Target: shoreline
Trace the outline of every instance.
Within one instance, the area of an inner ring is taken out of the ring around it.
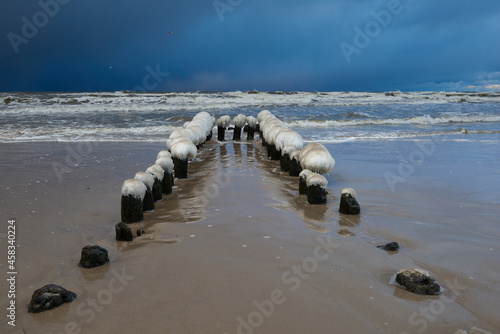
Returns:
[[[282,301],[258,327],[258,331],[300,333],[312,330],[319,333],[330,331],[361,333],[415,331],[423,327],[408,322],[412,314],[441,300],[445,308],[434,321],[427,321],[428,333],[453,333],[456,329],[476,326],[492,331],[500,329],[494,320],[500,294],[495,267],[500,233],[493,220],[498,209],[498,190],[489,194],[490,202],[482,202],[487,196],[471,186],[480,177],[496,178],[495,161],[486,147],[479,151],[475,142],[465,151],[462,143],[441,143],[419,168],[391,192],[384,177],[385,172],[398,172],[397,152],[411,153],[415,148],[413,142],[354,142],[327,145],[338,164],[329,177],[328,205],[315,207],[308,205],[303,196],[297,196],[298,179],[280,175],[278,163],[267,160],[257,139],[253,144],[226,142],[222,146],[209,141],[190,165],[190,177],[176,183],[173,194],[165,197],[141,224],[131,224],[146,230],[146,235],[128,243],[114,242],[114,224],[119,221],[120,186],[123,181],[151,165],[163,145],[132,142],[101,143],[61,175],[60,184],[52,163],[66,164],[67,144],[77,152],[78,143],[27,143],[1,144],[2,185],[6,184],[8,198],[1,199],[1,207],[11,209],[2,216],[17,216],[19,229],[18,242],[20,272],[18,280],[18,324],[28,332],[62,332],[68,322],[75,321],[82,332],[134,332],[140,329],[147,332],[212,333],[237,332],[238,318],[247,319],[265,299]],[[387,284],[391,275],[405,266],[425,267],[446,288],[445,282],[459,282],[444,292],[445,299],[416,296]],[[33,290],[53,281],[77,293],[78,297],[74,302],[38,315],[27,314],[25,308]],[[291,268],[314,256],[318,238],[331,239],[338,247],[304,279],[292,273]],[[109,250],[111,264],[86,271],[77,267],[81,247],[96,243]],[[113,294],[109,304],[101,303],[92,320],[87,301],[97,296],[124,267],[127,275],[134,276],[119,293]],[[337,211],[340,191],[344,186],[352,186],[358,193],[362,212],[359,219],[341,216]],[[374,247],[384,241],[399,241],[402,248],[397,254],[389,254]],[[480,160],[480,171],[469,180],[461,176]],[[493,185],[484,181],[479,185],[494,191]],[[455,157],[461,157],[462,165],[456,165]],[[283,274],[286,278],[296,283],[283,283]],[[165,317],[158,321],[158,311]],[[418,314],[414,320],[426,319]],[[284,292],[279,298],[275,290]]]

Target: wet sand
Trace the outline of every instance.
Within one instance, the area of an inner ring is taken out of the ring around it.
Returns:
[[[17,226],[17,319],[15,328],[8,326],[6,316],[0,318],[1,332],[12,333],[330,333],[453,333],[457,328],[469,329],[473,326],[499,333],[498,311],[500,307],[499,262],[500,227],[497,222],[500,209],[498,148],[484,143],[439,142],[432,153],[427,154],[411,141],[348,143],[327,145],[338,164],[328,178],[328,205],[308,205],[305,196],[298,196],[298,179],[280,173],[278,163],[267,159],[258,139],[253,143],[208,143],[199,152],[197,160],[190,163],[188,180],[176,180],[174,193],[157,202],[155,212],[145,213],[145,222],[129,225],[134,229],[144,229],[146,234],[129,243],[114,241],[114,226],[120,219],[120,188],[123,181],[152,164],[164,143],[30,143],[0,144],[2,222],[15,218]],[[388,284],[390,278],[398,269],[415,266],[428,270],[446,290],[440,297],[418,296]],[[78,294],[77,300],[56,309],[38,314],[27,314],[27,306],[34,290],[48,283],[56,283]],[[111,262],[103,267],[88,269],[78,268],[81,247],[95,243],[108,249]],[[337,213],[340,189],[352,186],[357,192],[362,211],[360,216],[345,216]],[[402,175],[397,169],[419,150],[425,159]],[[390,241],[399,241],[401,251],[388,253],[374,247]],[[2,306],[7,304],[7,285],[4,279],[0,284]],[[402,177],[391,189],[386,178],[387,172]],[[2,253],[6,252],[5,227],[2,223]],[[2,255],[1,268],[6,273],[6,255]]]

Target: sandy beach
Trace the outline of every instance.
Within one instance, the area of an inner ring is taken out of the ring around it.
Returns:
[[[172,194],[164,197],[142,223],[130,225],[134,232],[141,228],[147,233],[131,242],[115,242],[114,225],[120,221],[120,188],[124,180],[153,164],[157,153],[164,148],[164,142],[84,142],[0,143],[2,230],[1,254],[6,254],[5,221],[15,218],[17,230],[17,317],[15,329],[9,326],[5,315],[0,318],[1,333],[398,333],[450,333],[475,326],[495,333],[499,332],[500,284],[499,274],[500,232],[498,218],[500,200],[498,167],[500,152],[495,143],[414,141],[352,142],[326,145],[338,164],[328,177],[328,204],[312,206],[298,192],[298,179],[281,173],[277,161],[268,161],[259,139],[252,142],[207,142],[189,166],[189,179],[177,180]],[[440,296],[418,296],[389,284],[390,277],[405,266],[426,269],[446,289]],[[26,313],[33,290],[53,282],[79,295],[73,302],[39,314]],[[109,250],[110,263],[93,270],[78,267],[81,249],[88,244],[97,244]],[[355,188],[361,207],[361,216],[347,216],[338,213],[340,190],[345,187]],[[398,252],[388,253],[375,246],[396,240],[402,246]],[[1,280],[0,291],[7,291],[7,281]],[[7,295],[1,294],[1,305],[7,305]],[[3,255],[0,268],[7,272]]]

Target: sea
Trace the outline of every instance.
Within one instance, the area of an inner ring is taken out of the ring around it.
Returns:
[[[181,126],[199,112],[205,111],[216,117],[241,114],[256,116],[263,109],[268,109],[292,129],[300,133],[306,142],[335,143],[353,141],[425,140],[456,141],[500,142],[500,92],[276,92],[242,91],[226,92],[122,92],[35,93],[0,93],[0,143],[54,141],[75,142],[88,141],[111,142],[130,141],[146,142],[165,141],[173,130]]]

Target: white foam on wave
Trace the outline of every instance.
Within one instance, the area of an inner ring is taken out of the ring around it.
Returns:
[[[44,141],[63,141],[68,142],[91,141],[107,141],[111,142],[118,141],[163,141],[167,133],[177,128],[173,126],[148,126],[124,128],[95,127],[83,128],[62,126],[62,127],[51,126],[49,127],[23,128],[14,127],[10,128],[6,127],[0,128],[0,142]]]
[[[420,116],[406,118],[374,119],[336,120],[306,120],[292,121],[284,122],[291,128],[325,128],[349,126],[380,125],[404,125],[408,124],[427,125],[431,125],[455,123],[469,123],[492,122],[500,122],[500,115],[479,115],[432,117],[428,115]]]
[[[0,108],[7,112],[29,112],[36,108],[37,112],[46,113],[71,112],[93,112],[97,110],[107,112],[135,112],[146,111],[153,112],[211,110],[272,107],[288,106],[292,105],[303,106],[353,106],[390,104],[467,103],[500,103],[500,94],[496,93],[410,92],[393,92],[393,97],[391,93],[355,92],[297,92],[277,94],[262,92],[255,94],[237,91],[229,92],[199,93],[195,92],[177,93],[144,93],[122,92],[87,93],[64,93],[40,94],[12,93],[1,95],[3,101],[10,96],[12,102],[0,104]]]
[[[496,111],[500,98],[500,93],[407,92],[377,93],[355,92],[319,92],[265,93],[249,94],[245,92],[183,93],[98,92],[94,93],[0,93],[0,123],[4,123],[0,130],[0,142],[43,141],[66,141],[70,142],[89,141],[160,141],[186,121],[196,112],[202,110],[224,110],[221,114],[247,107],[248,113],[267,108],[276,113],[281,120],[296,119],[282,124],[301,133],[307,141],[330,142],[343,142],[351,140],[379,140],[403,138],[418,136],[418,125],[430,126],[441,125],[467,124],[491,122],[500,122],[500,115]],[[213,119],[203,111],[188,124],[200,126],[208,133],[213,125]],[[415,124],[411,130],[397,131],[391,136],[388,131],[370,130],[370,125],[408,128]],[[261,111],[258,117],[262,127],[273,120],[269,111]],[[203,131],[198,131],[195,141],[203,141]],[[54,114],[55,119],[51,124],[46,121],[48,114]],[[371,134],[351,133],[351,129],[370,132]],[[373,106],[383,105],[383,108],[373,107],[352,107],[349,106]],[[457,106],[437,106],[441,103]],[[330,112],[330,106],[339,106]]]
[[[450,140],[471,141],[478,141],[473,135],[496,135],[500,134],[500,131],[496,130],[482,130],[484,131],[468,130],[466,135],[463,129],[456,129],[448,131],[426,131],[420,132],[412,130],[398,130],[383,132],[357,131],[338,131],[314,133],[310,133],[305,137],[308,143],[324,143],[322,144],[333,143],[341,143],[353,141],[378,141],[411,140],[415,141],[419,140],[428,141],[430,137],[435,141],[446,141]],[[491,142],[498,142],[499,140],[490,139]],[[458,139],[453,137],[461,137]]]

